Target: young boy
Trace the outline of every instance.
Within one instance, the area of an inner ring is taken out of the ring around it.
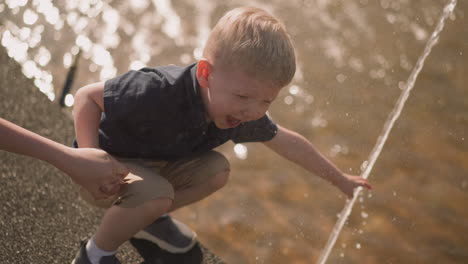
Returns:
[[[365,179],[344,174],[318,153],[309,140],[276,124],[265,114],[281,88],[289,84],[295,73],[295,56],[291,41],[283,25],[268,13],[258,8],[245,7],[235,9],[224,15],[214,28],[208,40],[201,60],[187,67],[166,66],[132,71],[103,83],[96,83],[84,87],[76,93],[74,113],[76,135],[79,147],[102,148],[128,167],[129,173],[118,195],[99,201],[99,205],[108,208],[96,233],[88,242],[83,243],[73,263],[119,263],[114,254],[118,247],[131,237],[144,238],[171,252],[186,252],[195,244],[195,235],[188,227],[169,217],[167,213],[205,198],[225,185],[229,175],[229,164],[225,157],[212,149],[230,140],[237,142],[262,142],[277,153],[334,184],[348,196],[352,196],[354,188],[360,186],[371,187]],[[88,197],[88,201],[97,203]]]

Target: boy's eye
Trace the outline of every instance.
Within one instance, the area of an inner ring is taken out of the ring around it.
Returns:
[[[244,99],[248,99],[248,97],[243,95],[237,95],[238,98]]]

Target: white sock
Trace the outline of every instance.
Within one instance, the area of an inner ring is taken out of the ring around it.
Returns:
[[[87,242],[86,249],[87,254],[88,258],[91,263],[92,264],[99,264],[100,259],[104,256],[107,256],[115,254],[116,251],[110,252],[105,251],[99,248],[98,247],[95,242],[93,237]]]

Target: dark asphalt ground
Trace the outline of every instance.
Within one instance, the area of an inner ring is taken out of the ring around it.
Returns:
[[[70,263],[77,251],[81,239],[89,238],[96,229],[103,211],[91,207],[79,198],[76,187],[67,176],[47,163],[27,157],[0,151],[0,263]],[[65,115],[57,104],[51,102],[33,85],[33,81],[26,78],[21,72],[21,67],[8,57],[4,48],[0,46],[0,117],[58,142],[69,145],[73,138],[73,125],[71,119]],[[200,263],[201,254],[203,250],[203,263],[221,263],[222,261],[203,248],[197,248],[184,258],[191,259],[187,262],[176,257],[161,253],[166,260],[162,262],[155,259],[146,263]],[[124,263],[139,263],[143,261],[128,242],[119,249],[118,257]],[[146,251],[152,251],[149,246]]]

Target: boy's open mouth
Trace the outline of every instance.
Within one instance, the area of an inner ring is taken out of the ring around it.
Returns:
[[[241,121],[229,115],[228,115],[226,119],[227,123],[230,128],[233,128],[237,126],[241,123]]]

